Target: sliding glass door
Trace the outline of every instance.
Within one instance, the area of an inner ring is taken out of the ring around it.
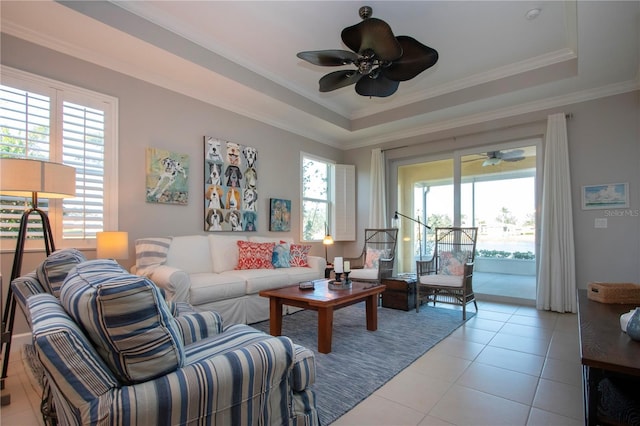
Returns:
[[[479,228],[476,263],[474,270],[491,281],[495,287],[502,280],[507,287],[487,290],[512,297],[535,298],[536,250],[536,222],[538,153],[541,141],[536,138],[470,150],[452,152],[449,158],[408,162],[397,167],[398,212],[411,217],[414,221],[402,217],[400,223],[398,262],[398,272],[415,271],[415,259],[431,258],[433,245],[433,230],[439,226],[474,226]],[[423,222],[430,226],[431,231],[415,222]],[[527,288],[518,288],[520,282],[525,283]],[[480,285],[474,285],[479,294],[482,290]],[[482,284],[474,278],[474,283]]]

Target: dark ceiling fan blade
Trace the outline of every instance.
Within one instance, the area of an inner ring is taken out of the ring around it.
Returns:
[[[327,92],[335,90],[353,84],[357,82],[361,79],[362,75],[355,70],[343,70],[339,71],[332,72],[322,77],[319,81],[320,88],[319,89],[320,92]]]
[[[343,41],[348,48],[362,55],[367,50],[372,50],[378,59],[386,61],[391,61],[399,58],[402,54],[402,47],[394,35],[389,25],[385,22],[376,18],[368,18],[355,25],[343,29],[341,36]]]
[[[321,50],[319,51],[307,51],[298,53],[297,57],[315,65],[326,66],[340,66],[354,63],[358,57],[355,53],[344,50]]]
[[[355,88],[356,91],[359,95],[373,97],[387,97],[396,92],[399,86],[399,82],[390,80],[380,73],[376,73],[375,70],[371,75],[365,76],[358,81]],[[377,74],[376,78],[372,77]]]
[[[393,61],[390,66],[382,69],[383,74],[388,78],[395,81],[406,81],[411,79],[432,66],[437,62],[439,56],[437,51],[419,42],[413,38],[408,36],[398,36],[397,39],[402,47],[403,53],[399,59]]]

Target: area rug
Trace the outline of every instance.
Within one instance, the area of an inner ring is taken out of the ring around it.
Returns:
[[[316,394],[318,410],[321,424],[328,425],[359,403],[464,323],[461,311],[425,306],[417,314],[414,309],[408,312],[380,307],[378,311],[378,330],[374,332],[366,331],[365,303],[360,303],[334,312],[332,351],[329,355],[317,352],[317,313],[313,311],[301,311],[284,317],[282,333],[297,343],[315,351],[317,375],[313,388]],[[269,332],[269,320],[251,325],[265,332]],[[467,320],[475,314],[467,312]]]

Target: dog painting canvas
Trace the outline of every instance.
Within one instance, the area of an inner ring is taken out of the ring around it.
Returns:
[[[256,148],[210,136],[204,136],[204,178],[202,190],[204,198],[204,230],[208,232],[225,231],[257,231],[258,215],[258,152]]]
[[[189,157],[185,154],[181,154],[159,149],[151,148],[147,148],[146,155],[146,201],[152,203],[158,203],[184,205],[188,205],[188,191]]]
[[[291,226],[290,220],[291,218],[291,200],[272,198],[270,200],[270,220],[269,231],[291,231]]]

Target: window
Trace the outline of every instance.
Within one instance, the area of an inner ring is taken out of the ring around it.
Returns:
[[[325,226],[329,226],[331,220],[332,178],[334,165],[325,160],[323,160],[303,154],[302,159],[302,241],[321,241],[326,234]]]
[[[76,198],[57,200],[38,199],[38,207],[47,211],[53,230],[56,248],[71,247],[81,248],[94,246],[96,232],[104,230],[117,229],[117,99],[82,89],[6,67],[2,67],[3,78],[0,87],[0,156],[7,157],[36,159],[61,163],[74,167],[76,171]],[[0,243],[3,248],[12,248],[13,241],[16,237],[18,224],[25,204],[30,204],[31,200],[2,196],[0,200]],[[35,214],[34,225],[29,225],[28,240],[42,238],[42,230]]]

